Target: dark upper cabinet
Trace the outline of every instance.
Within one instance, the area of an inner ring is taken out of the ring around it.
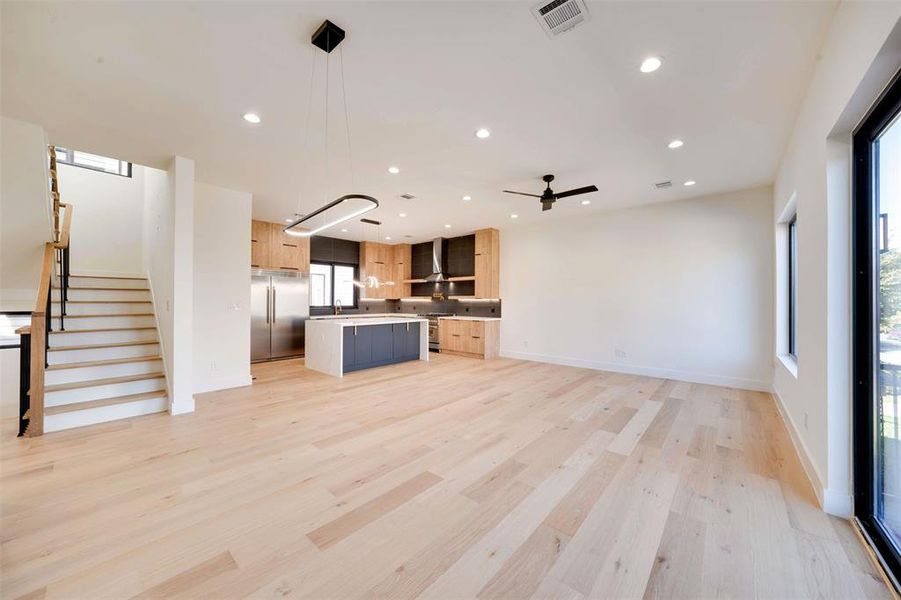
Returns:
[[[411,271],[411,279],[423,279],[432,273],[432,256],[433,246],[432,241],[411,245],[411,258],[412,262]]]
[[[475,234],[451,238],[447,240],[446,261],[446,274],[450,277],[473,276],[475,272]]]
[[[310,258],[311,262],[339,263],[359,265],[360,261],[360,246],[359,242],[346,240],[324,236],[312,236],[310,239]]]

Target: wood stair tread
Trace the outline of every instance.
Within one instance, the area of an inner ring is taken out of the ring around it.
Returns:
[[[139,326],[137,327],[104,328],[84,329],[55,330],[50,332],[52,334],[86,333],[99,332],[113,332],[130,331],[151,330],[155,330],[156,326]]]
[[[142,400],[162,397],[166,397],[167,393],[165,389],[160,391],[142,393],[90,401],[74,403],[50,407],[45,407],[45,416],[49,416],[58,414],[127,403]]]
[[[145,292],[150,291],[149,288],[120,287],[110,287],[88,286],[73,286],[69,285],[68,290],[102,290],[125,291],[140,291]],[[58,286],[52,286],[52,289],[57,290],[62,289]]]
[[[155,313],[95,313],[93,314],[69,315],[64,316],[67,319],[92,318],[105,317],[111,317],[115,318],[122,317],[145,317],[143,316],[153,317]],[[53,318],[59,318],[59,315],[54,315]]]
[[[156,379],[164,377],[164,372],[154,372],[145,374],[125,376],[67,383],[45,386],[45,393],[64,391],[72,389],[78,389],[108,385],[112,385],[152,379]]]
[[[107,276],[85,275],[76,275],[70,273],[69,277],[72,278],[100,279],[127,280],[146,280],[146,277],[122,276]]]
[[[94,344],[74,346],[68,346],[52,347],[47,350],[51,352],[56,351],[85,350],[89,349],[108,348],[126,346],[146,345],[153,344],[159,344],[159,340],[143,340],[141,341],[119,342],[100,344]]]
[[[151,302],[148,298],[147,300],[67,300],[65,304],[151,304]],[[53,300],[53,304],[59,304],[61,300]]]
[[[70,369],[113,365],[162,360],[161,355],[149,355],[147,356],[141,356],[91,361],[72,363],[66,363],[51,365],[46,368],[47,371],[53,371]]]

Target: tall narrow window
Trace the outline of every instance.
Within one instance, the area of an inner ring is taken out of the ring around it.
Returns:
[[[788,225],[788,308],[787,312],[788,318],[788,325],[787,329],[788,337],[788,354],[797,360],[797,245],[797,215],[793,216]]]
[[[853,439],[855,516],[886,568],[901,581],[901,421],[899,417],[899,398],[901,394],[901,229],[897,228],[901,220],[901,79],[896,78],[855,133],[853,139],[853,249],[854,253],[853,326]]]

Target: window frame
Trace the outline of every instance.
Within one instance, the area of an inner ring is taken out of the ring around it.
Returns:
[[[310,309],[325,309],[334,308],[336,299],[335,294],[336,284],[335,271],[335,267],[348,267],[353,269],[353,274],[354,280],[359,280],[359,265],[352,263],[336,261],[328,261],[312,260],[310,264],[322,266],[330,268],[331,276],[331,304],[325,305],[314,305],[311,300]],[[357,309],[359,306],[359,289],[355,284],[353,287],[353,305],[342,305],[342,309]]]
[[[788,276],[787,301],[787,354],[797,362],[797,304],[798,300],[797,293],[797,255],[798,251],[797,236],[797,212],[787,221],[787,272]]]
[[[876,471],[879,438],[877,407],[879,361],[878,324],[880,231],[882,225],[878,209],[878,155],[875,142],[901,112],[901,72],[899,72],[854,132],[852,138],[852,308],[852,457],[854,518],[885,568],[894,577],[901,578],[901,551],[878,515],[880,499],[878,492],[879,476]]]
[[[91,170],[96,172],[119,176],[123,177],[132,178],[133,172],[133,163],[111,157],[107,157],[100,155],[93,155],[113,160],[117,160],[119,164],[120,172],[114,172],[74,161],[74,154],[75,150],[63,147],[55,147],[57,164],[63,164],[75,167]],[[123,164],[127,166],[127,174],[121,173]],[[77,151],[86,154],[94,154],[89,152]],[[63,154],[64,158],[59,155]]]

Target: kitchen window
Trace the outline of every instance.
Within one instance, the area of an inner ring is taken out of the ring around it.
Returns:
[[[132,177],[132,163],[112,158],[69,149],[57,147],[55,149],[57,163],[80,167],[102,172],[128,177]]]
[[[356,308],[358,297],[357,289],[354,283],[357,266],[334,263],[311,263],[310,270],[310,307],[331,307],[339,304],[345,308]]]
[[[788,335],[788,353],[792,358],[797,359],[797,255],[797,214],[791,218],[788,224],[788,303],[787,311],[788,319],[788,325],[787,329]]]

